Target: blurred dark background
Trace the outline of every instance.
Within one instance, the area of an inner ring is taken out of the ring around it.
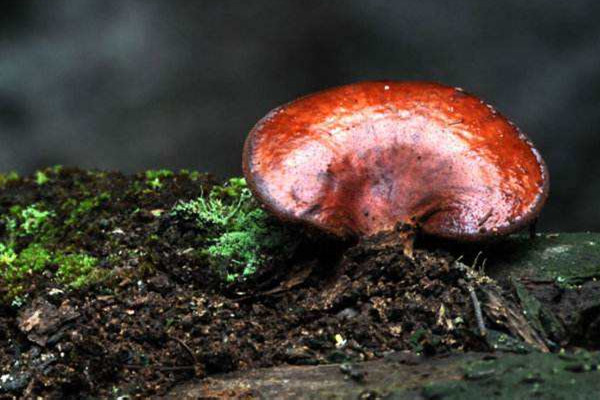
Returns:
[[[433,80],[467,89],[490,102],[530,135],[550,166],[551,196],[542,218],[543,230],[600,230],[600,62],[600,0],[411,1],[356,0],[336,1],[300,1],[262,0],[242,1],[55,0],[51,1],[3,1],[0,5],[0,171],[16,170],[24,174],[41,167],[58,164],[134,172],[149,168],[185,168],[211,171],[220,176],[240,175],[240,152],[246,133],[268,110],[301,95],[324,88],[366,79],[412,79]]]

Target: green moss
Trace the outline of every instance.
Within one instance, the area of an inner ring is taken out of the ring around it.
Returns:
[[[538,332],[543,333],[543,337],[550,337],[558,340],[565,337],[564,329],[561,323],[553,313],[540,303],[540,302],[518,279],[514,278],[509,279],[523,308],[523,314],[528,321]]]
[[[43,185],[49,181],[50,179],[46,174],[45,172],[41,171],[37,171],[35,176],[35,180],[38,185]]]
[[[62,165],[55,165],[55,166],[36,171],[35,176],[35,182],[39,185],[43,185],[51,181],[51,178],[59,174],[63,169]]]
[[[33,243],[20,252],[17,260],[15,264],[22,269],[27,269],[29,273],[42,272],[51,261],[52,261],[53,257],[52,253],[47,250],[40,245],[35,243]]]
[[[106,186],[96,178],[101,174],[80,173],[55,167],[42,170],[25,181],[27,190],[34,192],[34,196],[19,197],[8,207],[0,208],[0,292],[4,300],[24,299],[33,282],[52,281],[52,285],[60,287],[64,290],[80,288],[102,279],[110,270],[99,266],[100,260],[81,249],[90,247],[89,240],[102,240],[102,235],[89,235],[111,223],[101,217],[101,208],[112,198],[114,189],[122,191],[122,187]],[[288,249],[296,243],[289,231],[261,209],[242,178],[234,178],[220,186],[214,186],[210,192],[191,201],[181,202],[166,211],[156,208],[149,210],[155,221],[166,218],[183,219],[194,223],[194,238],[187,247],[196,246],[192,255],[199,264],[217,271],[224,281],[243,279],[282,256],[277,250],[283,246]],[[117,226],[127,226],[149,220],[147,216],[139,217],[139,213],[148,207],[142,200],[152,199],[156,195],[153,191],[182,177],[167,170],[146,171],[130,181],[118,180],[118,184],[128,184],[126,196],[131,196],[132,214],[122,210]],[[130,259],[139,260],[139,273],[152,273],[155,254],[129,254],[117,235],[108,235],[111,254],[104,261],[111,265]],[[155,245],[164,240],[153,223],[147,236],[148,245]],[[205,175],[189,171],[182,178],[205,181]],[[45,199],[39,202],[28,204],[21,201],[28,198]],[[65,197],[61,191],[54,191],[55,185],[71,194]],[[53,186],[51,191],[34,183]],[[139,191],[134,193],[131,188],[135,185]],[[56,210],[48,207],[56,202]],[[48,195],[39,196],[42,192]]]
[[[423,347],[421,343],[422,339],[427,335],[427,331],[426,330],[422,328],[417,328],[411,335],[409,339],[409,342],[413,351],[416,353],[419,353],[423,351]]]
[[[13,248],[4,244],[5,243],[0,243],[0,265],[12,265],[17,258],[18,256],[15,252]]]
[[[465,365],[463,379],[438,382],[426,386],[423,391],[424,398],[431,399],[519,399],[539,398],[548,399],[596,399],[600,390],[600,373],[598,369],[600,361],[600,354],[584,352],[573,354],[547,354],[534,352],[526,355],[503,355],[501,358],[471,362]]]
[[[10,209],[10,212],[16,220],[16,234],[22,236],[38,234],[43,228],[47,227],[50,219],[55,216],[54,212],[42,209],[44,208],[40,205],[34,204],[25,208],[14,206]]]
[[[0,276],[4,281],[10,285],[21,284],[24,279],[34,273],[43,271],[52,258],[50,253],[38,245],[34,244],[29,246],[22,251],[18,253],[11,247],[0,243]]]
[[[17,181],[19,178],[18,172],[12,171],[4,174],[0,174],[0,188],[4,187],[7,184],[11,182]]]
[[[146,178],[146,182],[149,187],[154,190],[159,190],[162,186],[162,179],[173,176],[174,175],[172,171],[165,169],[158,170],[149,170],[145,172]]]
[[[191,201],[177,203],[170,212],[172,216],[194,222],[207,238],[205,246],[198,251],[207,257],[211,266],[219,271],[228,282],[253,274],[271,258],[274,250],[291,243],[289,232],[282,226],[275,223],[258,205],[254,199],[243,178],[232,178],[224,186],[215,186],[207,197],[200,197]]]
[[[51,227],[50,221],[55,215],[54,211],[45,210],[42,204],[33,204],[24,208],[18,205],[13,206],[9,209],[9,213],[1,217],[4,222],[6,233],[10,242],[14,242],[18,237],[31,236],[40,236]]]
[[[237,229],[241,225],[251,212],[260,212],[261,210],[251,203],[252,196],[249,190],[245,185],[245,180],[232,179],[224,186],[215,186],[207,198],[202,197],[186,202],[180,202],[176,204],[172,211],[173,215],[186,219],[196,221],[199,227],[207,229],[214,228],[229,231]]]
[[[568,288],[582,283],[589,279],[600,278],[600,236],[595,233],[563,233],[559,234],[540,234],[533,240],[523,236],[515,236],[495,245],[494,251],[489,257],[490,274],[504,275],[504,270],[510,269],[512,276],[526,276],[541,280],[553,280],[560,286]]]
[[[197,181],[206,176],[206,174],[201,173],[197,171],[190,171],[186,169],[183,169],[178,172],[182,175],[186,176],[192,181]]]
[[[102,180],[108,177],[108,173],[107,171],[93,170],[88,170],[84,172],[88,175],[88,176],[93,177],[99,180]]]
[[[97,268],[98,259],[84,253],[67,254],[60,252],[52,252],[37,243],[32,243],[20,252],[15,251],[13,247],[0,243],[0,281],[4,282],[8,290],[8,300],[12,300],[16,296],[20,295],[24,286],[30,278],[45,271],[56,271],[55,277],[56,281],[72,288],[77,289],[100,280],[103,276],[102,271]]]
[[[73,288],[79,288],[97,280],[99,276],[96,259],[84,253],[66,254],[61,251],[50,250],[54,247],[52,239],[60,228],[54,225],[56,215],[54,211],[45,209],[44,205],[35,203],[25,207],[18,205],[12,206],[6,214],[2,216],[5,228],[4,237],[0,244],[0,285],[5,286],[5,296],[9,302],[21,294],[31,278],[47,271],[56,272],[55,277],[56,281]],[[96,205],[99,199],[88,202],[82,202],[71,214],[72,218]]]
[[[105,202],[110,200],[111,196],[109,192],[104,192],[99,195],[94,197],[90,197],[79,201],[72,199],[69,200],[63,204],[63,209],[70,210],[69,214],[64,223],[67,226],[71,226],[76,225],[81,218],[95,209]]]
[[[60,254],[55,255],[53,261],[58,265],[57,274],[58,279],[63,283],[73,288],[77,289],[98,281],[102,276],[101,271],[95,267],[97,267],[98,261],[96,258],[86,254],[81,253],[77,254]]]
[[[232,281],[239,276],[240,270],[242,275],[246,276],[255,273],[257,269],[264,261],[264,256],[261,255],[261,245],[260,240],[256,235],[257,231],[253,230],[239,231],[225,232],[216,239],[214,244],[208,247],[205,251],[208,254],[214,265],[223,262],[228,263],[227,280]]]
[[[252,195],[248,187],[245,179],[240,177],[233,177],[228,180],[225,184],[221,186],[217,185],[212,188],[210,196],[211,199],[220,198],[243,201],[251,198]]]

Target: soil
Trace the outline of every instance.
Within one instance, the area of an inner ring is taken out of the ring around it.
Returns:
[[[503,296],[501,287],[467,267],[446,251],[416,249],[412,259],[403,255],[403,246],[387,234],[353,243],[337,243],[328,238],[297,232],[299,245],[280,250],[284,256],[243,280],[227,284],[193,249],[202,242],[202,233],[193,225],[174,220],[168,212],[177,201],[194,199],[208,192],[215,181],[208,175],[177,173],[161,178],[160,187],[149,190],[146,174],[135,176],[65,168],[46,172],[51,181],[42,184],[33,177],[9,181],[0,191],[0,215],[15,205],[43,204],[56,211],[59,221],[69,217],[61,212],[64,202],[102,196],[106,199],[62,231],[51,245],[61,249],[82,249],[99,260],[98,267],[107,271],[106,278],[83,288],[67,290],[53,279],[53,270],[32,277],[21,296],[22,304],[0,303],[0,399],[17,398],[147,397],[166,394],[175,384],[226,372],[289,364],[306,365],[375,360],[393,352],[406,350],[425,355],[441,355],[469,350],[484,351],[490,348],[489,334],[484,338],[475,317],[477,297]],[[490,328],[512,334],[530,345],[546,346],[543,339],[536,338],[508,318],[496,315],[498,323]],[[22,247],[28,245],[26,237],[17,244]],[[0,298],[8,289],[0,287]]]

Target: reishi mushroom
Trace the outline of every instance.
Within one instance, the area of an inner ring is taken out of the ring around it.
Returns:
[[[253,193],[275,216],[288,221],[304,223],[339,237],[362,237],[393,230],[401,223],[429,235],[465,241],[476,241],[517,231],[534,223],[547,197],[550,182],[544,161],[529,139],[514,125],[489,105],[460,89],[435,83],[382,81],[351,84],[308,95],[272,110],[254,126],[246,140],[243,155],[244,174]]]

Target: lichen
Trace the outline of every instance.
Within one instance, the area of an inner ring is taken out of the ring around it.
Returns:
[[[490,357],[490,359],[470,362],[465,365],[462,379],[437,382],[427,385],[423,390],[423,396],[427,399],[518,399],[533,398],[556,399],[596,399],[600,388],[600,379],[598,381],[600,357],[597,353],[590,353],[583,351],[575,354],[532,353],[525,355],[503,355],[498,358]]]
[[[490,271],[494,273],[510,266],[513,276],[528,275],[540,280],[554,280],[558,286],[565,288],[573,288],[588,280],[600,278],[600,268],[596,260],[600,257],[600,246],[596,245],[597,235],[590,233],[569,233],[551,234],[539,234],[533,241],[527,236],[514,236],[507,240],[496,244],[493,253],[489,256],[492,263]],[[494,262],[494,258],[498,258],[500,262]]]

